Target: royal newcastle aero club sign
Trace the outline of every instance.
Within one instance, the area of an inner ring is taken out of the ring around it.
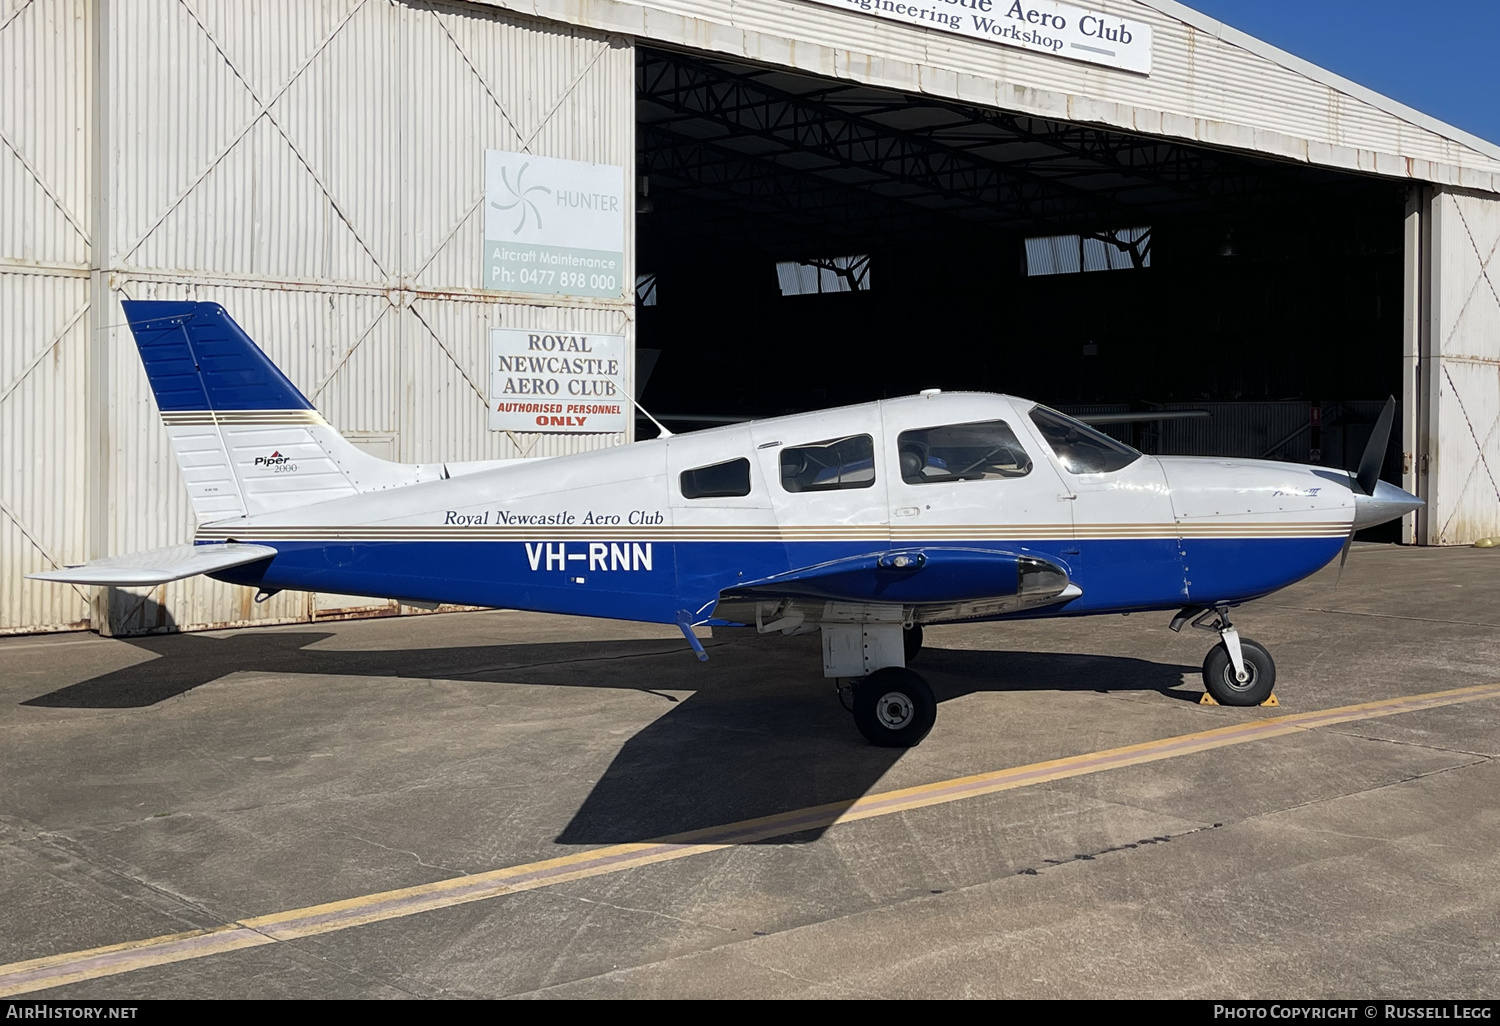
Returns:
[[[824,5],[862,13],[925,28],[1149,75],[1151,59],[1151,28],[1147,24],[1048,0],[811,0]]]

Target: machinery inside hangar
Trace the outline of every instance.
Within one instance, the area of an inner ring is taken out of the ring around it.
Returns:
[[[1151,410],[1208,404],[1237,411],[1191,433],[1121,427],[1142,448],[1342,462],[1361,448],[1382,398],[1400,393],[1404,183],[752,66],[681,51],[640,47],[637,60],[638,344],[650,373],[641,400],[681,424],[797,411],[937,388],[1007,391],[1070,409]],[[1385,476],[1400,480],[1394,453]]]

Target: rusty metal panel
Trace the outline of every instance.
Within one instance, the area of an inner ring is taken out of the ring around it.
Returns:
[[[1432,359],[1428,360],[1430,409],[1428,542],[1438,544],[1460,544],[1500,535],[1500,198],[1478,194],[1439,189],[1431,203],[1431,290],[1429,325]]]
[[[389,213],[399,169],[392,167],[393,138],[400,129],[389,109],[396,101],[393,62],[379,58],[398,29],[399,9],[365,0],[247,5],[230,2],[186,4],[171,0],[144,0],[116,7],[108,35],[109,103],[129,114],[130,132],[117,132],[110,156],[111,221],[109,267],[356,282],[387,281],[395,269],[399,221]],[[171,57],[143,62],[134,56],[151,52]]]
[[[620,436],[515,436],[487,431],[485,395],[488,327],[505,324],[632,334],[633,300],[511,299],[479,290],[484,148],[507,148],[634,168],[633,52],[618,38],[476,6],[348,0],[247,5],[231,0],[144,0],[112,6],[101,64],[114,132],[103,167],[111,200],[103,253],[109,310],[101,312],[108,440],[99,556],[177,543],[191,538],[193,520],[175,463],[117,304],[121,297],[220,301],[337,428],[392,459],[436,461],[566,453],[622,441]],[[197,578],[152,589],[117,589],[106,594],[107,629],[118,632],[297,621],[330,614],[389,612],[392,604],[350,596],[279,595],[256,605],[249,590]]]
[[[413,10],[406,54],[412,81],[421,84],[423,116],[413,119],[408,157],[407,201],[415,205],[406,264],[416,286],[425,290],[477,289],[483,226],[483,150],[496,149],[619,166],[634,176],[634,51],[620,42],[560,24],[517,18],[496,9],[472,6]],[[628,263],[634,250],[634,218],[627,218],[625,248]],[[633,282],[633,268],[627,265],[623,278]]]
[[[85,0],[0,0],[0,569],[0,634],[39,630],[75,629],[86,624],[90,616],[87,590],[24,581],[23,574],[87,559],[86,341],[88,336],[90,213],[89,149],[92,35]]]
[[[621,40],[479,6],[414,8],[405,53],[412,81],[422,83],[424,116],[411,123],[412,144],[407,151],[411,232],[406,260],[408,289],[398,316],[407,372],[403,377],[407,425],[398,442],[399,458],[407,461],[462,460],[561,454],[621,442],[620,435],[546,435],[488,431],[486,421],[488,330],[492,327],[531,327],[628,335],[633,347],[633,297],[625,291],[634,280],[634,218],[627,218],[621,299],[540,303],[533,296],[509,298],[479,291],[478,257],[482,249],[484,185],[482,175],[483,150],[491,148],[619,166],[634,174],[634,51]]]
[[[88,294],[86,275],[0,273],[0,568],[0,633],[76,628],[89,619],[86,590],[26,581],[22,575],[86,560],[86,440],[84,411]]]
[[[89,240],[88,141],[90,76],[88,56],[91,42],[84,0],[37,3],[26,0],[0,0],[0,161],[0,269],[17,265],[87,267]]]

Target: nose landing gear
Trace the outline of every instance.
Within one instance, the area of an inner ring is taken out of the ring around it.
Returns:
[[[1206,655],[1202,672],[1207,694],[1220,705],[1245,707],[1266,704],[1272,700],[1276,674],[1274,661],[1265,647],[1249,639],[1242,639],[1229,620],[1227,606],[1206,609],[1184,608],[1169,626],[1174,631],[1180,631],[1192,616],[1191,626],[1218,632],[1222,640]]]

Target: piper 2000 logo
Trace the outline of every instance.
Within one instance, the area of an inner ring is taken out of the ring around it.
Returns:
[[[253,465],[258,468],[269,468],[276,474],[289,473],[296,473],[298,469],[297,464],[291,462],[291,458],[283,455],[278,450],[267,456],[255,457]]]

